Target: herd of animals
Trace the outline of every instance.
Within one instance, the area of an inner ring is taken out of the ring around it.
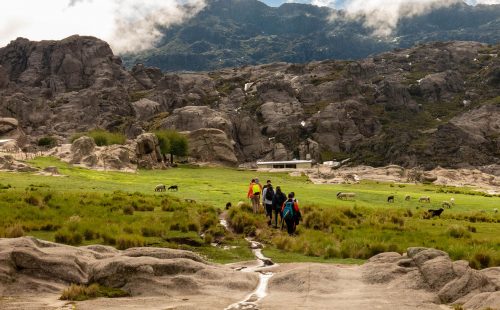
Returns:
[[[455,205],[455,200],[452,196],[449,201],[443,201],[441,204],[442,207],[438,209],[431,209],[427,210],[427,215],[430,217],[436,217],[434,216],[440,217],[444,210],[444,208],[450,208]],[[178,185],[172,185],[167,188],[165,184],[157,184],[154,190],[156,192],[163,192],[167,190],[172,191],[178,191],[179,188]],[[357,193],[351,192],[338,192],[336,196],[337,198],[342,200],[355,199]],[[418,203],[430,203],[431,201],[430,196],[423,196],[418,199]],[[394,203],[395,197],[394,195],[390,195],[386,198],[388,203]],[[405,201],[411,201],[411,196],[406,194]],[[187,202],[196,202],[192,199],[186,199]],[[498,209],[496,207],[493,211],[498,214]],[[226,205],[226,209],[231,206]]]
[[[437,209],[430,209],[426,212],[429,217],[433,217],[435,216],[440,217],[444,210],[444,208],[450,208],[455,205],[455,200],[452,196],[449,201],[442,201],[441,208]],[[337,192],[337,199],[346,200],[351,199],[355,199],[357,193],[349,192]],[[423,196],[418,199],[418,203],[430,203],[431,201],[430,196]],[[390,195],[386,198],[388,203],[394,203],[395,197],[394,195]],[[406,194],[405,201],[411,201],[411,196]],[[498,213],[498,207],[492,210],[494,213]]]

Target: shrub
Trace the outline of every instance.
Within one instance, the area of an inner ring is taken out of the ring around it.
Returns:
[[[112,245],[116,245],[116,238],[107,234],[102,234],[102,237],[105,244]]]
[[[83,241],[83,237],[80,233],[76,232],[72,232],[65,230],[58,230],[55,234],[54,238],[56,242],[71,245],[79,245]]]
[[[479,252],[474,255],[474,259],[478,264],[480,268],[486,268],[490,267],[493,260],[492,260],[490,255],[486,253],[483,253]]]
[[[105,146],[109,145],[118,144],[123,145],[126,141],[126,136],[120,133],[114,133],[101,129],[95,129],[84,133],[79,133],[72,136],[71,141],[72,142],[77,139],[83,136],[87,136],[92,138],[97,146]]]
[[[21,224],[17,223],[16,224],[9,226],[5,231],[5,237],[10,238],[16,238],[21,237],[25,235],[25,232]]]
[[[470,238],[471,236],[470,232],[465,228],[462,226],[457,225],[453,225],[449,227],[447,231],[450,236],[454,238]]]
[[[141,230],[142,236],[147,237],[161,237],[163,234],[163,230],[151,227],[142,227]]]
[[[198,232],[200,228],[198,223],[192,222],[190,223],[189,223],[187,228],[188,228],[189,231]]]
[[[205,233],[204,238],[204,242],[207,244],[211,244],[213,242],[214,238],[210,233]]]
[[[92,284],[89,286],[73,284],[71,286],[64,290],[60,298],[62,300],[81,301],[90,299],[94,298],[103,297],[113,298],[130,296],[130,294],[120,289],[104,287],[97,284]]]
[[[42,198],[39,196],[31,194],[31,195],[25,198],[25,202],[31,205],[36,206],[40,206],[42,203]]]
[[[88,228],[86,230],[85,228],[83,235],[85,240],[87,240],[87,241],[95,239],[97,234],[92,230]]]
[[[135,231],[130,227],[125,227],[121,230],[124,230],[122,231],[128,234],[131,234]]]
[[[324,258],[328,259],[330,258],[334,258],[341,257],[341,255],[340,250],[336,247],[332,245],[326,247],[324,255]]]
[[[118,249],[123,250],[133,247],[139,247],[144,246],[144,239],[134,236],[119,236],[116,240],[116,245]]]
[[[57,139],[53,137],[49,136],[46,136],[41,138],[37,141],[37,145],[43,147],[53,147],[57,145]]]
[[[126,215],[133,215],[134,211],[134,208],[131,206],[127,206],[123,207],[123,213]]]
[[[0,189],[10,189],[12,186],[9,184],[5,184],[7,185],[0,183]]]

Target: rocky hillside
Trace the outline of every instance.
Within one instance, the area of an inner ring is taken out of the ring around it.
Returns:
[[[205,8],[191,19],[180,25],[162,30],[163,36],[155,48],[138,53],[123,56],[126,64],[131,67],[138,62],[157,67],[165,71],[194,70],[212,70],[228,67],[259,64],[283,61],[295,63],[303,63],[315,60],[336,59],[358,59],[396,48],[407,48],[421,42],[460,40],[475,41],[494,44],[500,41],[500,5],[486,5],[470,6],[462,2],[449,6],[433,10],[425,14],[401,19],[389,37],[377,37],[373,35],[373,30],[364,26],[365,18],[353,19],[345,12],[306,4],[286,3],[278,7],[270,7],[256,0],[209,0]]]
[[[127,71],[105,42],[91,37],[73,36],[61,41],[33,42],[20,38],[0,50],[0,117],[17,119],[18,123],[11,120],[0,128],[0,137],[17,133],[20,141],[34,142],[40,137],[48,135],[55,136],[62,142],[74,133],[98,127],[125,132],[131,139],[144,132],[161,128],[172,128],[189,133],[192,155],[198,160],[219,162],[230,165],[262,159],[310,158],[321,160],[352,158],[355,162],[377,166],[392,163],[407,166],[424,165],[427,169],[438,165],[449,167],[479,166],[500,163],[500,47],[472,42],[455,42],[422,44],[407,50],[399,49],[359,61],[340,61],[330,60],[305,64],[276,63],[192,74],[164,74],[158,69],[138,65]]]

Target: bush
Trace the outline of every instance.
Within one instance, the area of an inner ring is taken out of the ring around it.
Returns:
[[[31,194],[31,195],[25,198],[25,202],[31,205],[36,206],[40,206],[42,203],[42,198],[36,195]]]
[[[54,238],[56,242],[71,245],[79,245],[83,241],[83,237],[80,233],[76,232],[72,232],[65,230],[58,230],[55,234]]]
[[[83,235],[85,240],[87,240],[87,241],[95,239],[97,234],[92,230],[88,228],[86,230],[85,228]]]
[[[450,236],[454,238],[470,238],[471,236],[470,232],[465,228],[462,226],[457,225],[453,225],[449,227],[447,231]]]
[[[332,245],[328,246],[327,246],[325,250],[324,257],[326,259],[332,258],[336,258],[341,257],[341,255],[340,250],[336,247]]]
[[[57,139],[53,137],[49,136],[46,136],[41,138],[37,141],[37,145],[43,147],[53,147],[57,145]]]
[[[127,206],[123,207],[123,213],[126,215],[133,215],[134,211],[134,208],[131,206]]]
[[[164,234],[163,230],[151,227],[142,227],[141,230],[142,236],[147,237],[160,237]]]
[[[16,224],[9,226],[5,231],[5,237],[10,238],[16,238],[21,237],[25,235],[25,232],[21,224],[17,223]]]
[[[133,247],[139,247],[144,246],[144,239],[140,238],[141,237],[129,236],[119,236],[116,240],[116,247],[121,250],[124,250]]]
[[[72,142],[77,139],[83,136],[87,136],[92,138],[97,146],[104,146],[116,144],[123,145],[126,141],[126,136],[120,133],[114,133],[101,129],[96,129],[83,133],[79,133],[72,136],[71,141]]]
[[[81,301],[101,297],[113,298],[130,296],[130,294],[120,289],[104,287],[97,284],[92,284],[89,286],[73,284],[70,287],[64,290],[60,298],[62,300]]]

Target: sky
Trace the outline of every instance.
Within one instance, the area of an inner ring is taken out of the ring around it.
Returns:
[[[119,53],[142,50],[152,47],[160,38],[160,33],[157,29],[157,25],[168,26],[178,24],[192,17],[206,5],[205,0],[45,0],[0,0],[0,47],[7,45],[11,41],[18,37],[23,37],[33,40],[61,39],[74,34],[95,36],[109,42],[115,53]],[[277,6],[285,2],[296,2],[309,3],[320,6],[329,6],[333,8],[345,10],[351,18],[355,19],[361,17],[368,16],[364,25],[373,29],[374,34],[381,35],[389,35],[401,17],[422,14],[435,8],[448,5],[459,0],[264,0],[269,6]],[[466,0],[470,4],[500,4],[500,0]],[[185,3],[189,5],[190,9],[186,9]]]

